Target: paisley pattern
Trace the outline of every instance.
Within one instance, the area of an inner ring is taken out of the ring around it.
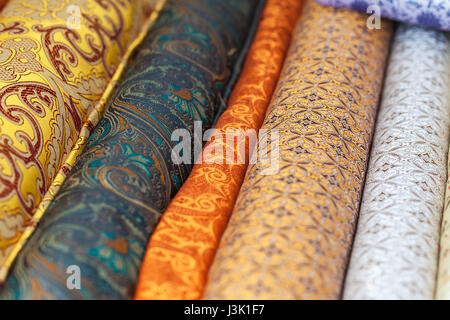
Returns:
[[[148,24],[148,18],[155,5],[159,6],[163,1],[147,0],[100,0],[88,1],[10,0],[0,15],[0,283],[5,278],[9,266],[42,214],[38,207],[66,167],[69,156],[81,139],[97,121],[104,105],[104,94],[108,94],[107,85],[117,78],[116,70],[125,63],[129,50]],[[78,16],[73,16],[72,10],[78,11]]]
[[[380,14],[384,17],[402,22],[405,22],[420,25],[420,26],[434,28],[442,30],[450,30],[450,0],[316,0],[317,2],[322,4],[353,9],[366,13],[369,6],[376,5],[381,9]],[[375,11],[368,11],[371,14]]]
[[[232,150],[235,158],[238,152],[238,146],[225,139],[217,139],[207,143],[204,149],[204,163],[195,165],[190,176],[168,207],[150,240],[144,262],[141,269],[136,298],[141,299],[200,299],[204,287],[207,273],[219,241],[228,221],[240,187],[243,181],[247,164],[227,163],[226,152],[219,161],[206,158],[208,149]],[[221,132],[224,137],[231,130],[257,130],[261,126],[265,112],[273,93],[290,40],[292,31],[301,9],[302,1],[294,0],[268,0],[255,37],[239,80],[233,91],[228,107],[219,120],[215,128]],[[245,153],[248,155],[248,146]]]
[[[434,295],[439,241],[439,231],[445,190],[447,154],[450,130],[450,40],[444,32],[401,24],[397,30],[389,63],[383,96],[377,123],[357,229],[344,290],[344,299],[432,299]]]
[[[171,150],[178,142],[170,140],[174,129],[185,128],[193,135],[195,121],[203,121],[205,127],[210,126],[222,91],[229,77],[231,68],[244,42],[256,0],[173,0],[167,2],[157,23],[145,40],[127,71],[103,118],[93,132],[84,151],[67,177],[30,240],[18,257],[0,294],[0,298],[44,298],[73,299],[132,298],[139,268],[148,238],[168,204],[189,174],[190,165],[178,165],[171,161]],[[80,266],[81,290],[69,290],[66,286],[66,268],[72,265]]]
[[[273,163],[279,161],[279,170],[266,171],[270,163],[262,162],[250,165],[228,226],[222,238],[211,268],[203,297],[209,299],[339,299],[354,231],[376,112],[391,33],[391,24],[384,21],[382,30],[369,30],[366,26],[366,15],[357,12],[321,6],[313,1],[308,1],[294,33],[294,37],[275,93],[262,127],[271,135],[279,130],[279,147],[269,145],[265,147],[279,152],[268,152]]]

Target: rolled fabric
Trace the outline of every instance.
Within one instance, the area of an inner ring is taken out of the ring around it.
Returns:
[[[352,9],[366,13],[373,14],[379,14],[384,17],[394,20],[442,30],[450,30],[450,0],[361,0],[315,0],[319,3],[332,6]]]
[[[313,1],[308,1],[294,33],[294,37],[273,98],[262,126],[270,137],[269,142],[258,147],[265,150],[265,160],[249,166],[231,218],[222,238],[210,271],[203,298],[208,299],[332,299],[339,298],[352,241],[377,107],[391,32],[391,23],[383,22],[382,30],[369,30],[366,26],[366,16],[358,12],[321,6]]]
[[[10,0],[0,13],[0,209],[0,283],[3,281],[14,258],[35,227],[59,182],[65,174],[76,154],[79,144],[83,142],[91,129],[97,122],[104,108],[106,98],[111,92],[132,50],[136,46],[154,20],[163,2],[159,0],[124,1],[120,0],[88,1],[69,0],[65,2],[37,0],[32,1]]]
[[[435,298],[440,299],[450,300],[450,232],[450,175],[449,173],[447,180],[444,205],[445,204],[442,223],[441,225],[440,240],[439,265],[437,280],[437,285]],[[443,93],[440,99],[443,99],[442,103],[448,110],[450,107],[450,35],[446,33],[447,39],[442,40],[442,46],[446,46],[440,61],[444,61],[445,67],[440,67],[443,69],[440,78],[434,79],[433,84],[443,88],[441,88]],[[447,164],[447,172],[450,173],[450,162]],[[445,172],[444,168],[441,172]],[[444,79],[441,83],[441,78]],[[449,157],[446,158],[450,161]],[[434,61],[433,63],[433,69],[434,67]]]
[[[237,1],[231,0],[168,0],[157,23],[146,38],[125,75],[103,118],[93,132],[85,149],[63,184],[32,237],[18,257],[0,293],[0,298],[42,298],[75,299],[132,298],[140,266],[148,239],[162,213],[189,173],[191,165],[172,161],[171,151],[178,143],[171,140],[176,129],[183,129],[192,136],[198,128],[197,121],[208,127],[211,123],[222,91],[230,74],[230,70],[245,40],[256,0]],[[76,280],[77,272],[80,280],[78,289]]]
[[[438,259],[439,231],[444,199],[450,116],[450,40],[444,32],[402,24],[397,29],[389,62],[382,100],[377,122],[355,239],[344,289],[344,299],[433,299]]]
[[[219,241],[227,223],[243,180],[248,163],[248,157],[244,155],[242,163],[237,163],[238,150],[239,146],[225,136],[235,129],[241,140],[246,132],[259,130],[276,84],[295,24],[301,9],[302,1],[296,0],[268,0],[255,37],[239,80],[234,89],[228,107],[217,123],[215,129],[221,134],[222,138],[212,140],[205,145],[203,163],[195,165],[188,179],[168,207],[150,240],[140,274],[136,295],[136,299],[200,299],[204,287],[207,273]],[[234,161],[229,161],[226,151],[217,158],[208,159],[206,150],[219,149],[232,151]],[[249,154],[249,143],[245,147],[245,155]]]

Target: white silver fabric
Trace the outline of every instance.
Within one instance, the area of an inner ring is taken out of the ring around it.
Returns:
[[[447,33],[401,24],[398,29],[394,41],[375,133],[357,229],[344,289],[344,299],[433,299],[438,260],[439,232],[444,200],[447,166],[450,108],[450,41]]]

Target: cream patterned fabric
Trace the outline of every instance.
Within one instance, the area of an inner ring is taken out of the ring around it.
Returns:
[[[433,299],[437,265],[440,222],[444,199],[450,111],[449,99],[450,85],[450,42],[446,33],[400,24],[395,37],[374,139],[359,220],[344,292],[344,299]]]

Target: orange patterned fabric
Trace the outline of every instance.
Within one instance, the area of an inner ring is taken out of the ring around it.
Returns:
[[[149,243],[142,267],[136,295],[136,299],[200,299],[204,287],[207,273],[219,241],[228,221],[245,174],[248,160],[245,164],[207,164],[203,163],[195,166],[190,176],[164,214]],[[220,118],[216,127],[223,135],[229,129],[257,130],[261,125],[267,107],[275,87],[290,40],[292,31],[301,9],[302,0],[268,0],[240,78],[230,99],[228,108]],[[218,144],[222,148],[227,148],[226,141],[218,139],[207,143],[204,150]],[[226,151],[221,162],[226,163]],[[237,146],[233,151],[237,153]]]

